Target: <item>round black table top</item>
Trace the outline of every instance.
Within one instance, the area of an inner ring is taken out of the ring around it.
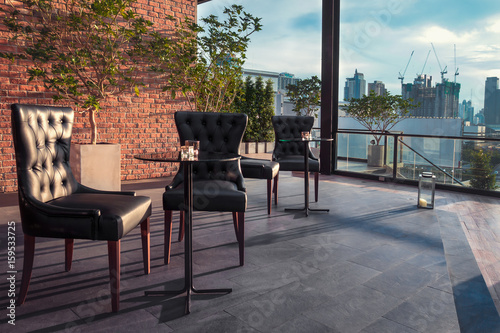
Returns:
[[[279,139],[280,142],[326,142],[333,141],[333,138],[311,138],[307,139],[299,138],[282,138],[284,139]]]
[[[188,158],[181,158],[180,151],[168,151],[164,152],[148,153],[136,155],[135,154],[134,158],[145,161],[164,162],[211,162],[218,161],[223,162],[235,160],[239,159],[241,156],[236,154],[218,153],[199,152],[198,157]]]

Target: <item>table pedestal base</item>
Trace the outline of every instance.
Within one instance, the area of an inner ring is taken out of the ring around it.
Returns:
[[[172,295],[177,295],[181,294],[186,293],[185,314],[189,314],[190,312],[191,294],[225,294],[233,292],[231,288],[213,289],[196,289],[193,285],[188,288],[184,287],[184,288],[180,290],[170,291],[145,291],[145,296],[151,296],[164,297]]]
[[[317,209],[306,207],[302,208],[285,208],[285,212],[287,211],[304,212],[305,212],[306,216],[310,215],[309,214],[309,212],[329,212],[329,209]]]

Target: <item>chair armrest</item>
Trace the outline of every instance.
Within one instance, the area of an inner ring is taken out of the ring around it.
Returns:
[[[77,193],[87,193],[104,194],[123,195],[136,196],[136,195],[135,191],[111,191],[94,189],[81,184],[79,184],[78,189],[74,192]]]
[[[309,158],[316,160],[318,160],[318,156],[317,158],[313,153],[310,148],[308,148],[309,150],[309,155],[308,153]]]
[[[35,209],[37,212],[47,216],[69,218],[88,218],[88,217],[97,219],[100,217],[101,213],[99,209],[82,209],[62,207],[57,206],[48,204],[32,198],[21,197],[20,200],[28,209]]]
[[[179,170],[172,180],[169,184],[165,186],[165,190],[170,190],[175,188],[181,184],[183,183],[184,176],[183,175],[182,168],[179,169]]]
[[[20,199],[19,204],[23,230],[25,234],[36,237],[68,238],[89,239],[95,240],[97,236],[101,212],[99,209],[84,209],[63,207],[57,206],[42,202],[32,197],[27,197],[20,195]]]

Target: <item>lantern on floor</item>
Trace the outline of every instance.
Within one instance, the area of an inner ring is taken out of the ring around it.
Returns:
[[[418,202],[417,207],[423,208],[434,209],[435,189],[436,176],[431,172],[423,172],[419,175],[418,194]]]

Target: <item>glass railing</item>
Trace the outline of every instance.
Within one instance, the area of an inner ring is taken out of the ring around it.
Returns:
[[[337,157],[335,170],[341,172],[356,173],[378,177],[388,178],[395,181],[417,181],[421,173],[427,171],[433,172],[437,179],[437,183],[467,189],[500,193],[500,180],[498,172],[500,168],[500,139],[480,137],[456,137],[413,135],[394,132],[383,134],[378,146],[373,144],[373,137],[369,132],[360,130],[339,130],[337,135],[336,144]]]

